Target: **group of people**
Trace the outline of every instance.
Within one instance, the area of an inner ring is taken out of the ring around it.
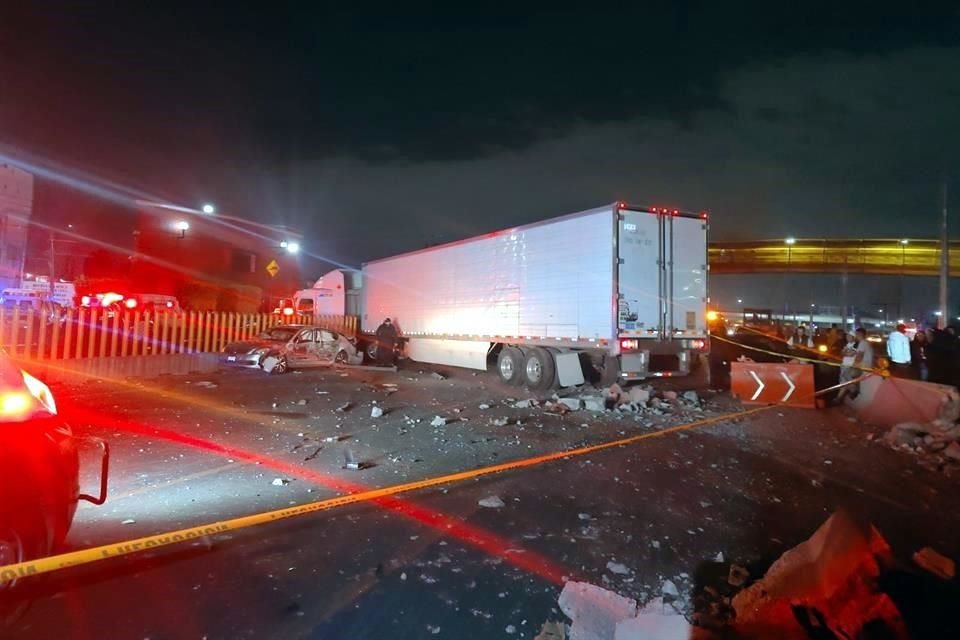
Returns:
[[[943,330],[929,329],[917,332],[912,340],[908,338],[904,325],[899,325],[887,338],[887,350],[892,375],[949,385],[960,386],[960,342],[955,327],[951,326]]]

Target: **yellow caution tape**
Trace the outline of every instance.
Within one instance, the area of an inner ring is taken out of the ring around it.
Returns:
[[[331,498],[302,505],[254,514],[144,537],[84,549],[0,567],[0,582],[48,573],[67,568],[124,556],[209,536],[358,503],[379,499],[430,487],[462,481],[511,470],[530,467],[552,461],[585,455],[695,428],[743,417],[764,411],[779,405],[770,405],[743,411],[726,414],[599,444],[527,458],[471,470]]]
[[[839,362],[805,357],[788,353],[778,352],[740,343],[717,335],[711,335],[711,340],[718,340],[745,349],[792,360],[796,360],[809,363],[827,365],[841,368],[846,366]],[[850,368],[852,368],[886,377],[890,375],[888,370],[879,368],[872,369],[851,364]]]

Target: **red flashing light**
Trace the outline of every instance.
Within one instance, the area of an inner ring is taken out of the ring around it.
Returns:
[[[707,211],[703,211],[702,213],[701,211],[700,217],[705,220],[707,220],[709,216]]]
[[[639,341],[636,339],[620,339],[620,347],[622,351],[636,351],[639,347]]]
[[[286,316],[292,316],[294,313],[294,309],[291,307],[285,307],[282,311],[283,315]]]
[[[679,211],[675,209],[674,209],[672,213],[674,216],[679,215]]]
[[[84,306],[89,306],[91,302],[91,298],[89,295],[85,295],[81,297],[81,305]]]
[[[124,301],[124,305],[129,309],[134,309],[137,305],[137,300],[133,298],[129,298]]]
[[[167,301],[166,303],[166,307],[169,308],[173,308],[174,305],[172,301]]]
[[[22,392],[12,392],[3,394],[0,398],[0,416],[18,418],[24,415],[31,407],[33,403],[33,399],[29,394]]]

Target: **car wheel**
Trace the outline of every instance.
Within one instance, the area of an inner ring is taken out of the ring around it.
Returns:
[[[335,355],[334,363],[338,365],[343,365],[348,364],[348,355],[346,351],[342,350]]]
[[[287,373],[289,369],[288,361],[286,356],[281,355],[276,363],[270,373],[276,375],[281,375]]]
[[[50,555],[53,551],[53,542],[41,516],[37,514],[29,519],[37,524],[25,530],[6,528],[0,528],[0,567]],[[3,629],[17,621],[29,607],[31,600],[17,597],[11,593],[19,581],[18,577],[11,579],[0,579],[0,629]]]
[[[376,342],[371,342],[367,344],[365,351],[368,361],[373,362],[377,362],[377,346]]]
[[[497,362],[497,372],[501,381],[507,384],[520,384],[523,379],[522,371],[524,362],[523,353],[517,347],[504,347],[499,354]]]

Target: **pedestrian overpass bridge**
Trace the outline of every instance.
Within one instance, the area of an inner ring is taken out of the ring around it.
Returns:
[[[742,242],[711,242],[709,248],[710,274],[795,273],[835,273],[928,276],[938,276],[940,267],[940,241],[928,239],[788,239]],[[960,242],[950,242],[950,276],[960,276]]]

